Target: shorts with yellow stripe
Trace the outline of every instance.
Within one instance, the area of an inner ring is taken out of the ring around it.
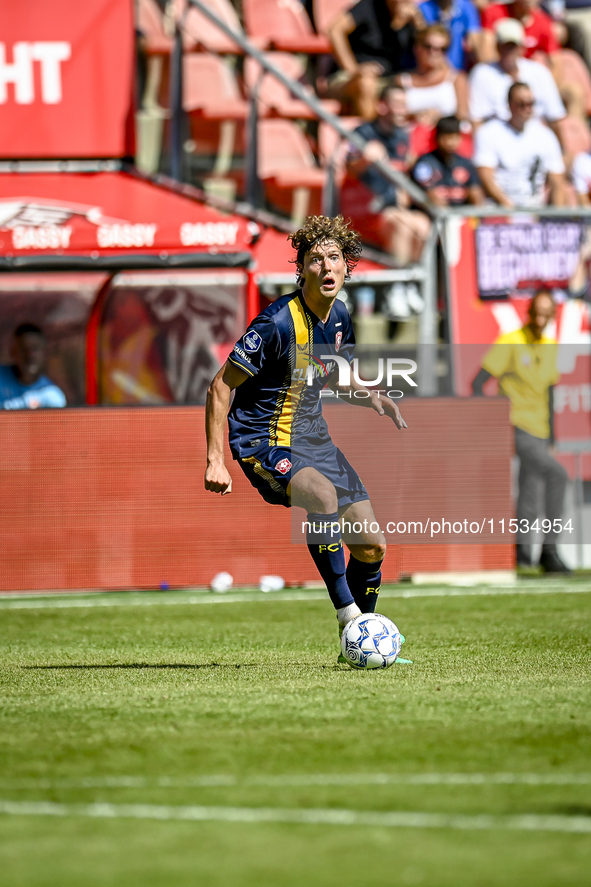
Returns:
[[[337,494],[339,511],[356,502],[370,498],[367,491],[357,473],[340,450],[329,440],[304,451],[275,446],[257,450],[256,454],[246,457],[239,457],[238,461],[244,473],[266,502],[290,507],[291,504],[287,493],[288,486],[296,473],[306,467],[314,468],[334,485]]]

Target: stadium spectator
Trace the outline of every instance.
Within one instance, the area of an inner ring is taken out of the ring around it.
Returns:
[[[568,34],[568,45],[581,55],[587,66],[591,71],[591,0],[566,0],[565,22]]]
[[[479,128],[476,133],[474,162],[487,195],[503,207],[524,206],[539,206],[546,202],[545,187],[549,185],[549,202],[553,205],[564,205],[566,201],[565,168],[558,139],[550,129],[533,117],[534,97],[529,85],[517,82],[510,87],[508,95],[510,117],[508,121],[492,119]]]
[[[556,364],[557,344],[555,340],[544,336],[544,330],[555,314],[555,306],[551,291],[541,288],[531,301],[529,308],[529,322],[521,329],[498,338],[483,360],[482,368],[472,382],[473,394],[482,395],[484,384],[493,376],[499,380],[500,391],[511,401],[510,420],[515,430],[515,448],[520,461],[517,513],[519,528],[517,539],[517,564],[523,566],[531,566],[530,529],[538,516],[538,490],[541,481],[544,485],[545,515],[551,522],[551,529],[545,535],[540,561],[543,571],[555,573],[570,573],[556,552],[557,534],[554,521],[562,518],[567,472],[551,455],[550,448],[553,441],[553,385],[560,379]]]
[[[442,207],[470,204],[477,205],[483,203],[484,197],[475,167],[471,161],[457,154],[461,140],[460,121],[456,116],[440,118],[436,126],[436,149],[420,157],[417,161],[411,173],[412,178],[425,190],[433,203]]]
[[[321,90],[329,97],[336,98],[349,104],[353,113],[367,120],[372,120],[376,116],[378,95],[384,84],[383,79],[414,66],[413,44],[417,30],[425,24],[413,0],[360,0],[355,5],[339,14],[328,31],[335,60],[340,68],[329,80],[325,90]]]
[[[223,494],[231,491],[231,478],[224,460],[224,424],[228,416],[230,449],[250,483],[269,504],[305,507],[307,514],[306,536],[310,554],[325,583],[336,613],[340,630],[359,613],[375,611],[381,580],[381,566],[386,550],[385,538],[375,521],[369,496],[360,478],[331,439],[322,412],[320,393],[327,383],[341,395],[392,420],[399,430],[407,427],[395,402],[375,391],[370,392],[354,380],[341,386],[335,360],[325,358],[308,385],[304,379],[316,349],[351,360],[354,338],[351,316],[337,296],[362,252],[359,237],[341,217],[312,216],[290,239],[296,254],[297,290],[274,301],[252,322],[209,387],[206,411],[207,449],[206,490]],[[341,536],[341,518],[348,527],[360,527]],[[347,565],[344,542],[351,552]]]
[[[540,0],[539,5],[540,9],[548,15],[553,23],[553,31],[558,43],[564,47],[568,42],[568,30],[565,21],[565,0]]]
[[[42,330],[36,325],[29,323],[23,323],[14,330],[11,352],[12,365],[0,366],[0,408],[7,410],[32,409],[52,407],[52,408],[66,407],[66,399],[61,389],[43,374],[46,358],[46,341]]]
[[[524,52],[525,58],[530,58],[536,53],[543,53],[548,56],[551,65],[555,62],[554,55],[560,50],[560,45],[555,35],[552,19],[539,8],[539,0],[515,0],[511,3],[494,3],[484,8],[481,14],[482,27],[490,32],[491,39],[495,23],[504,18],[518,19],[523,24],[525,35]]]
[[[419,8],[427,24],[441,23],[449,31],[451,40],[447,55],[450,64],[458,70],[467,70],[472,60],[480,58],[482,39],[482,33],[479,13],[472,0],[424,0]]]
[[[377,161],[389,161],[396,169],[407,170],[411,159],[405,95],[403,90],[391,85],[384,88],[378,106],[378,114],[374,121],[363,123],[355,132],[368,141],[362,154],[352,145],[346,161],[346,175],[341,191],[341,209],[344,215],[352,219],[356,228],[365,240],[393,254],[402,265],[419,259],[430,228],[430,221],[425,214],[409,209],[406,194],[398,189],[372,165]]]
[[[576,155],[573,162],[571,172],[571,177],[575,190],[579,204],[583,206],[591,206],[591,155],[585,152]]]
[[[450,44],[450,35],[442,24],[433,24],[417,33],[415,44],[416,68],[412,71],[403,73],[397,76],[395,83],[406,91],[408,112],[417,122],[434,125],[440,117],[454,115],[464,119],[468,117],[468,87],[465,73],[457,71],[449,65],[445,54]]]
[[[470,117],[475,125],[494,117],[504,120],[509,119],[510,115],[507,97],[509,89],[514,82],[526,83],[530,88],[535,98],[534,115],[545,119],[556,131],[558,122],[566,116],[566,110],[551,72],[541,63],[523,57],[523,49],[525,41],[525,33],[522,23],[515,19],[504,18],[497,21],[494,26],[499,57],[499,61],[490,63],[481,63],[475,66],[469,76],[470,97],[469,102]]]
[[[502,18],[509,17],[519,20],[523,25],[525,34],[524,51],[525,58],[535,58],[548,64],[570,114],[586,119],[584,87],[579,83],[564,79],[563,75],[559,41],[556,35],[556,25],[546,13],[539,8],[539,0],[515,0],[511,4],[492,4],[482,11],[482,27],[487,30],[489,41],[488,48],[484,37],[483,45],[487,60],[494,58],[493,31],[495,23]],[[493,55],[488,54],[492,51]]]

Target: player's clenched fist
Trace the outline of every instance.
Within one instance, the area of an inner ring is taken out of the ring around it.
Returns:
[[[212,464],[207,466],[204,481],[205,489],[217,493],[224,495],[230,493],[232,489],[232,479],[225,465],[214,465]]]

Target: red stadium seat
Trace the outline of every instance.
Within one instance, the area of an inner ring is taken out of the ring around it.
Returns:
[[[314,19],[318,33],[322,35],[327,35],[329,29],[333,22],[339,14],[355,5],[355,0],[314,0]]]
[[[330,44],[326,38],[314,33],[310,20],[300,0],[243,0],[243,10],[246,29],[249,37],[268,47],[291,52],[318,53],[330,53]]]
[[[137,13],[136,24],[143,37],[146,50],[149,54],[169,54],[173,44],[172,38],[165,33],[163,15],[160,8],[155,0],[139,0],[136,7]]]
[[[136,7],[136,26],[141,35],[141,45],[147,56],[147,68],[143,93],[139,98],[140,106],[136,113],[136,131],[137,143],[136,162],[143,171],[153,173],[158,168],[162,147],[169,95],[169,62],[173,41],[166,31],[162,12],[155,0],[138,0]]]
[[[237,80],[231,68],[220,57],[204,53],[191,53],[183,56],[183,106],[190,118],[191,137],[195,144],[195,149],[197,153],[217,154],[215,172],[220,173],[226,171],[236,146],[237,137],[242,141],[245,120],[249,110],[249,104],[242,98]]]
[[[187,13],[182,26],[183,34],[183,46],[186,51],[199,50],[210,52],[238,54],[244,51],[206,16],[194,7],[190,7]],[[243,35],[243,30],[235,9],[230,0],[208,0],[207,4],[212,13],[216,14],[232,31]],[[175,15],[179,21],[187,8],[186,0],[177,0],[175,7]]]
[[[264,184],[268,202],[281,211],[290,215],[294,223],[299,223],[306,215],[321,212],[322,192],[326,179],[326,173],[317,166],[311,149],[301,129],[291,121],[282,119],[269,119],[259,121],[258,138],[259,175]]]
[[[301,100],[294,97],[286,86],[268,72],[263,78],[259,94],[260,112],[262,116],[272,115],[287,118],[316,119],[316,114]],[[305,69],[300,59],[292,53],[275,52],[267,54],[268,59],[285,74],[291,79],[301,83],[305,77]],[[245,60],[244,75],[247,89],[250,95],[258,82],[262,68],[254,58],[250,57]],[[340,110],[340,102],[333,100],[323,100],[322,104],[326,110],[334,114],[338,114]],[[314,95],[313,88],[306,86],[307,91]]]
[[[219,57],[207,53],[185,54],[183,60],[183,107],[188,112],[197,112],[206,119],[222,120],[228,118],[244,120],[248,113],[248,103],[242,98],[237,80],[231,68]]]

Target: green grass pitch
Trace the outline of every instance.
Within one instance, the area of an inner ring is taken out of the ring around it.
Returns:
[[[485,588],[456,593],[398,588],[385,589],[378,609],[393,619],[407,638],[402,654],[415,664],[366,673],[336,666],[336,623],[329,603],[319,592],[213,595],[180,592],[0,600],[0,880],[4,887],[195,887],[341,887],[348,884],[439,887],[591,886],[591,581],[522,582],[516,590]]]

